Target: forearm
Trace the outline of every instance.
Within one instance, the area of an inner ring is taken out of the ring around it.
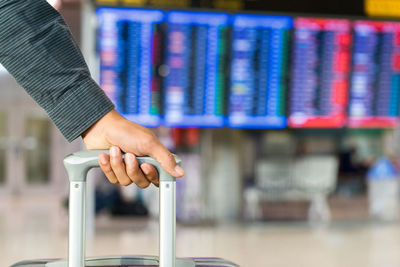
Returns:
[[[0,61],[21,86],[34,98],[36,102],[44,108],[56,125],[68,140],[71,141],[80,135],[95,122],[112,109],[113,105],[96,83],[92,79],[79,49],[73,39],[69,30],[60,14],[55,10],[44,0],[0,0]]]

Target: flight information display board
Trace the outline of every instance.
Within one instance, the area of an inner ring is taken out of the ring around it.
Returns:
[[[128,119],[145,126],[152,127],[158,126],[161,122],[161,101],[162,81],[158,70],[162,63],[162,39],[163,37],[161,29],[164,18],[164,14],[161,10],[109,8],[104,7],[97,10],[97,16],[99,20],[98,43],[100,58],[100,84],[103,89],[116,106],[117,110]]]
[[[399,125],[400,61],[400,22],[368,21],[356,21],[354,24],[354,42],[353,51],[352,74],[349,107],[349,116],[348,127],[371,128],[375,128],[394,127]]]
[[[192,126],[201,127],[222,127],[224,123],[226,77],[227,59],[228,53],[227,49],[229,20],[229,15],[224,13],[180,11],[172,11],[167,13],[166,52],[165,89],[164,112],[164,121],[166,126],[188,127]]]
[[[288,54],[289,44],[290,30],[292,26],[292,18],[284,16],[252,15],[237,14],[233,16],[232,29],[231,68],[228,125],[234,128],[282,128],[286,126],[285,105]]]
[[[349,85],[351,34],[351,25],[350,21],[343,19],[309,18],[296,18],[294,25],[293,50],[291,72],[289,107],[289,126],[296,128],[335,128],[344,127],[346,120],[346,112],[348,89]]]

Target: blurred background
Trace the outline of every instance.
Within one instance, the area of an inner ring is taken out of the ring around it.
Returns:
[[[283,0],[277,1],[237,0],[50,0],[51,4],[62,13],[84,54],[93,75],[116,105],[117,110],[130,120],[151,128],[167,148],[181,156],[187,175],[177,181],[177,256],[203,256],[224,257],[244,266],[400,266],[400,260],[400,127],[399,107],[400,95],[400,17],[400,0]],[[62,162],[64,155],[84,148],[80,140],[68,144],[46,115],[4,69],[0,67],[0,263],[4,267],[22,259],[67,257],[67,177]],[[99,170],[92,170],[89,175],[88,198],[88,256],[158,253],[158,196],[156,187],[140,190],[134,185],[124,188],[109,184]]]

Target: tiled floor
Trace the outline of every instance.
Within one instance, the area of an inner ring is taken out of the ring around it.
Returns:
[[[394,224],[383,225],[362,223],[335,223],[326,228],[312,229],[305,224],[280,224],[275,223],[251,225],[227,224],[216,227],[207,226],[197,227],[179,226],[177,240],[177,252],[179,256],[220,256],[236,262],[242,266],[261,267],[388,267],[400,266],[400,225]],[[65,211],[61,208],[58,200],[53,198],[26,198],[0,198],[0,266],[7,266],[22,259],[57,257],[65,257],[67,250],[67,217]],[[97,224],[97,234],[94,239],[88,242],[88,255],[157,254],[157,222],[144,220],[118,220],[100,217]]]

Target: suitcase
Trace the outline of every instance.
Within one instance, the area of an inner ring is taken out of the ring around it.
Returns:
[[[159,190],[160,207],[159,216],[159,256],[127,256],[105,257],[85,258],[85,210],[86,188],[86,175],[90,168],[98,167],[98,157],[100,153],[108,153],[108,150],[93,150],[91,151],[81,151],[68,155],[64,160],[64,164],[67,170],[70,182],[69,213],[69,244],[68,259],[55,259],[24,261],[12,265],[12,267],[82,267],[86,266],[107,267],[130,267],[149,266],[172,267],[194,267],[198,266],[209,267],[233,267],[238,265],[222,259],[216,258],[176,258],[176,243],[175,239],[176,235],[176,185],[175,178],[165,172],[159,163],[151,157],[137,157],[138,163],[150,163],[156,168],[159,174],[160,183]],[[176,162],[180,165],[180,159],[175,155]]]

